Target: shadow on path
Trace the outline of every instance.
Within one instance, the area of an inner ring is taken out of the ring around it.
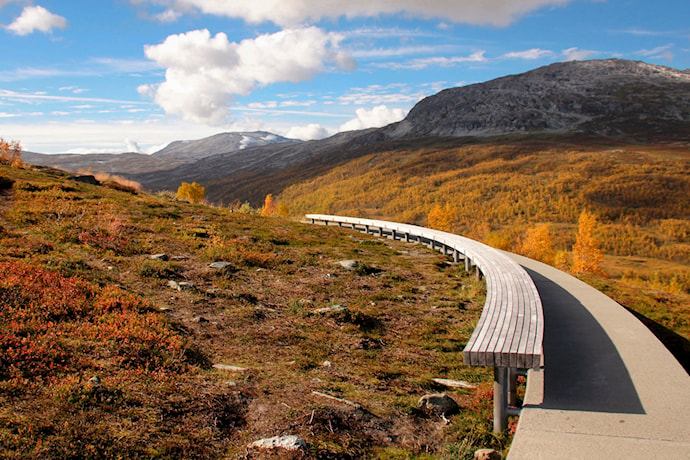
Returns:
[[[539,407],[546,409],[571,410],[595,412],[641,414],[645,412],[630,376],[620,356],[613,343],[597,321],[581,303],[565,289],[537,272],[525,267],[535,283],[542,299],[544,314],[544,401]]]

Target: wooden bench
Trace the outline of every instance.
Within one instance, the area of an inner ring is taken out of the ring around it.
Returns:
[[[514,404],[514,390],[517,373],[529,369],[536,369],[542,365],[543,317],[542,303],[534,282],[522,266],[498,250],[465,237],[418,226],[377,220],[315,214],[309,214],[305,216],[313,223],[335,224],[371,234],[426,244],[433,249],[437,249],[457,262],[464,261],[466,271],[476,269],[477,276],[486,278],[487,290],[486,300],[480,319],[463,351],[463,362],[472,366],[489,366],[494,368],[494,431],[501,432],[506,430],[508,413],[519,414],[519,409],[508,408]]]

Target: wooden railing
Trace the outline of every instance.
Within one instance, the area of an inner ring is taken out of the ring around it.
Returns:
[[[516,374],[521,370],[541,367],[543,358],[543,313],[541,299],[533,281],[523,267],[503,253],[482,243],[454,234],[412,225],[376,220],[315,214],[309,214],[305,217],[313,223],[334,224],[372,234],[413,242],[423,243],[448,255],[456,262],[464,261],[466,271],[476,269],[477,276],[482,276],[486,279],[487,289],[486,301],[480,319],[463,351],[463,362],[472,366],[489,366],[494,368],[494,430],[500,432],[507,429],[507,413],[518,413],[519,409],[508,409],[513,403]]]

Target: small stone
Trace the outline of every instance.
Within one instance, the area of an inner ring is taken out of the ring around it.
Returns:
[[[502,460],[502,454],[493,449],[486,448],[477,450],[474,454],[474,460]]]
[[[434,382],[449,388],[457,388],[476,389],[477,385],[472,384],[468,382],[460,380],[456,380],[439,378],[435,378],[431,380],[435,381]]]
[[[307,447],[307,445],[305,441],[297,436],[290,435],[288,436],[279,436],[258,440],[248,445],[249,448],[260,449],[284,449],[290,451],[296,451]]]
[[[348,270],[354,270],[358,268],[359,266],[359,262],[355,260],[343,260],[338,262],[338,265]]]
[[[179,284],[178,282],[179,290],[190,290],[195,288],[194,284],[189,282],[180,282]]]
[[[101,384],[101,379],[97,376],[92,376],[88,381],[88,383],[94,386],[100,386]]]
[[[149,259],[154,260],[168,261],[169,260],[169,256],[168,255],[164,253],[159,253],[161,254],[157,254],[151,255],[150,254]]]
[[[224,270],[232,270],[234,267],[232,263],[230,262],[221,261],[217,261],[210,264],[209,266],[211,269]]]
[[[341,305],[333,305],[333,306],[321,308],[314,310],[314,313],[317,314],[325,315],[335,313],[344,313],[349,312],[349,308]]]
[[[235,372],[240,373],[245,372],[249,369],[241,367],[232,365],[225,364],[219,363],[217,364],[213,364],[213,368],[230,372]]]
[[[207,323],[210,321],[202,316],[198,316],[193,318],[192,319],[191,321],[195,323]]]
[[[327,368],[331,368],[333,365],[331,361],[326,360],[320,365],[323,367]]]
[[[183,290],[182,289],[180,285],[180,284],[173,280],[169,280],[167,284],[167,286],[173,289],[175,289],[179,291]]]
[[[419,401],[419,409],[428,413],[443,416],[452,415],[458,413],[460,409],[457,403],[452,398],[445,394],[428,394],[421,397]]]

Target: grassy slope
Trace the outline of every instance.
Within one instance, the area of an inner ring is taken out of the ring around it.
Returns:
[[[462,367],[460,352],[483,305],[483,286],[426,248],[277,219],[264,218],[71,181],[58,171],[0,166],[0,416],[0,458],[224,458],[244,455],[249,441],[282,434],[297,434],[309,442],[308,458],[348,458],[377,455],[383,458],[464,458],[479,446],[505,447],[509,439],[491,435],[491,380],[487,370]],[[457,378],[479,383],[478,389],[450,392],[465,410],[448,424],[416,411],[417,399],[424,393],[441,390],[430,380],[435,377]],[[337,304],[348,306],[349,313],[322,316],[313,310]],[[312,390],[357,402],[360,409],[315,395]],[[357,259],[362,265],[353,273],[337,266],[341,259]],[[210,261],[231,261],[235,269],[222,272],[208,268]],[[247,368],[240,372],[213,369],[214,362]],[[179,291],[168,286],[170,280],[194,285]],[[168,253],[170,260],[151,260],[149,254]]]
[[[311,180],[292,186],[281,194],[281,199],[295,215],[314,212],[381,218],[426,225],[428,212],[436,205],[450,205],[454,215],[452,231],[479,239],[501,248],[522,252],[525,235],[539,224],[549,223],[554,250],[570,251],[574,242],[578,217],[583,210],[594,211],[600,222],[597,234],[606,255],[604,267],[609,275],[608,279],[588,278],[591,282],[628,307],[658,323],[672,339],[686,368],[690,368],[690,250],[690,151],[685,144],[636,145],[589,139],[561,139],[550,136],[531,136],[487,140],[474,142],[428,141],[426,145],[375,153],[349,162]]]

